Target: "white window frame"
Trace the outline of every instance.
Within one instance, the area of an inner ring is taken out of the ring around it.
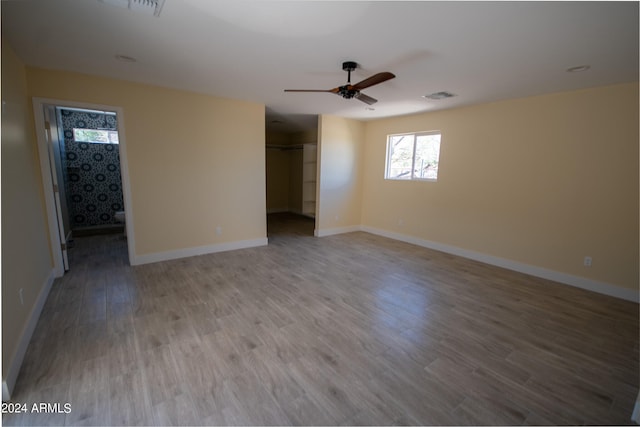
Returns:
[[[438,129],[433,131],[409,132],[410,133],[391,134],[387,135],[387,141],[385,165],[385,180],[404,181],[418,181],[437,182],[438,177],[434,178],[422,178],[414,176],[415,168],[416,147],[418,136],[438,135],[442,138],[442,133]],[[413,142],[411,170],[411,175],[407,178],[390,177],[391,159],[393,148],[391,142],[391,138],[401,136],[413,136]],[[438,154],[438,164],[439,162],[439,153]],[[441,138],[440,143],[441,145],[442,140]]]

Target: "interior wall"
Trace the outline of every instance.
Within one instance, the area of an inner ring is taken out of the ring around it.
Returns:
[[[265,126],[264,105],[215,97],[182,91],[68,72],[26,67],[29,96],[117,106],[122,107],[124,114],[118,120],[125,123],[126,145],[132,204],[127,214],[132,215],[135,233],[135,257],[245,241],[266,241],[265,154]]]
[[[290,184],[290,152],[279,148],[267,148],[266,153],[266,193],[267,213],[288,212],[290,208],[289,199],[290,194],[289,190]]]
[[[19,342],[27,327],[31,312],[35,310],[39,295],[52,279],[53,264],[49,248],[47,223],[32,114],[32,109],[28,93],[25,66],[17,57],[8,43],[2,38],[1,86],[2,92],[1,172],[2,176],[2,326],[2,374],[5,381],[18,351]],[[22,289],[22,302],[19,296]]]
[[[302,144],[317,143],[318,139],[318,128],[314,129],[310,129],[305,131],[300,132],[296,132],[291,135],[291,144]]]
[[[290,144],[290,134],[283,132],[266,131],[265,138],[267,145],[286,145]]]
[[[318,192],[316,199],[318,205],[316,217],[316,234],[320,236],[359,227],[361,223],[361,217],[363,181],[363,154],[365,131],[365,122],[328,115],[322,115],[319,119],[318,146]]]
[[[366,129],[362,222],[365,226],[465,249],[629,289],[637,289],[639,273],[638,166],[638,84],[625,84],[493,103],[465,108],[367,122]],[[440,129],[442,136],[438,182],[403,182],[384,179],[387,134]],[[584,256],[592,256],[592,267],[583,266]]]

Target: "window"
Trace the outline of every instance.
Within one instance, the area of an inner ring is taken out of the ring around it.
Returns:
[[[402,180],[418,180],[437,181],[441,134],[439,131],[434,132],[424,132],[407,134],[389,135],[387,142],[387,154],[385,179]]]
[[[111,130],[83,129],[81,128],[73,128],[74,140],[77,142],[100,143],[107,144],[119,144],[118,133],[117,131]]]

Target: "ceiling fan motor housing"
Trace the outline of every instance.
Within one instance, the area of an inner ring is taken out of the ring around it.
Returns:
[[[348,85],[340,86],[339,89],[338,94],[342,96],[342,97],[346,99],[350,99],[356,96],[359,92],[359,91],[354,89],[350,89],[351,85],[347,84]]]

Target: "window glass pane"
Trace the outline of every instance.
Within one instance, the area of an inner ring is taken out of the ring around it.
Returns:
[[[91,129],[73,128],[74,140],[77,142],[99,143],[112,144],[117,144],[119,143],[117,131],[103,130]]]
[[[392,179],[411,179],[411,173],[413,150],[413,135],[396,135],[389,138],[389,160],[387,172],[387,178]]]
[[[438,165],[440,146],[440,134],[433,134],[431,135],[418,135],[416,141],[414,170],[413,174],[415,179],[437,179],[438,171]]]

